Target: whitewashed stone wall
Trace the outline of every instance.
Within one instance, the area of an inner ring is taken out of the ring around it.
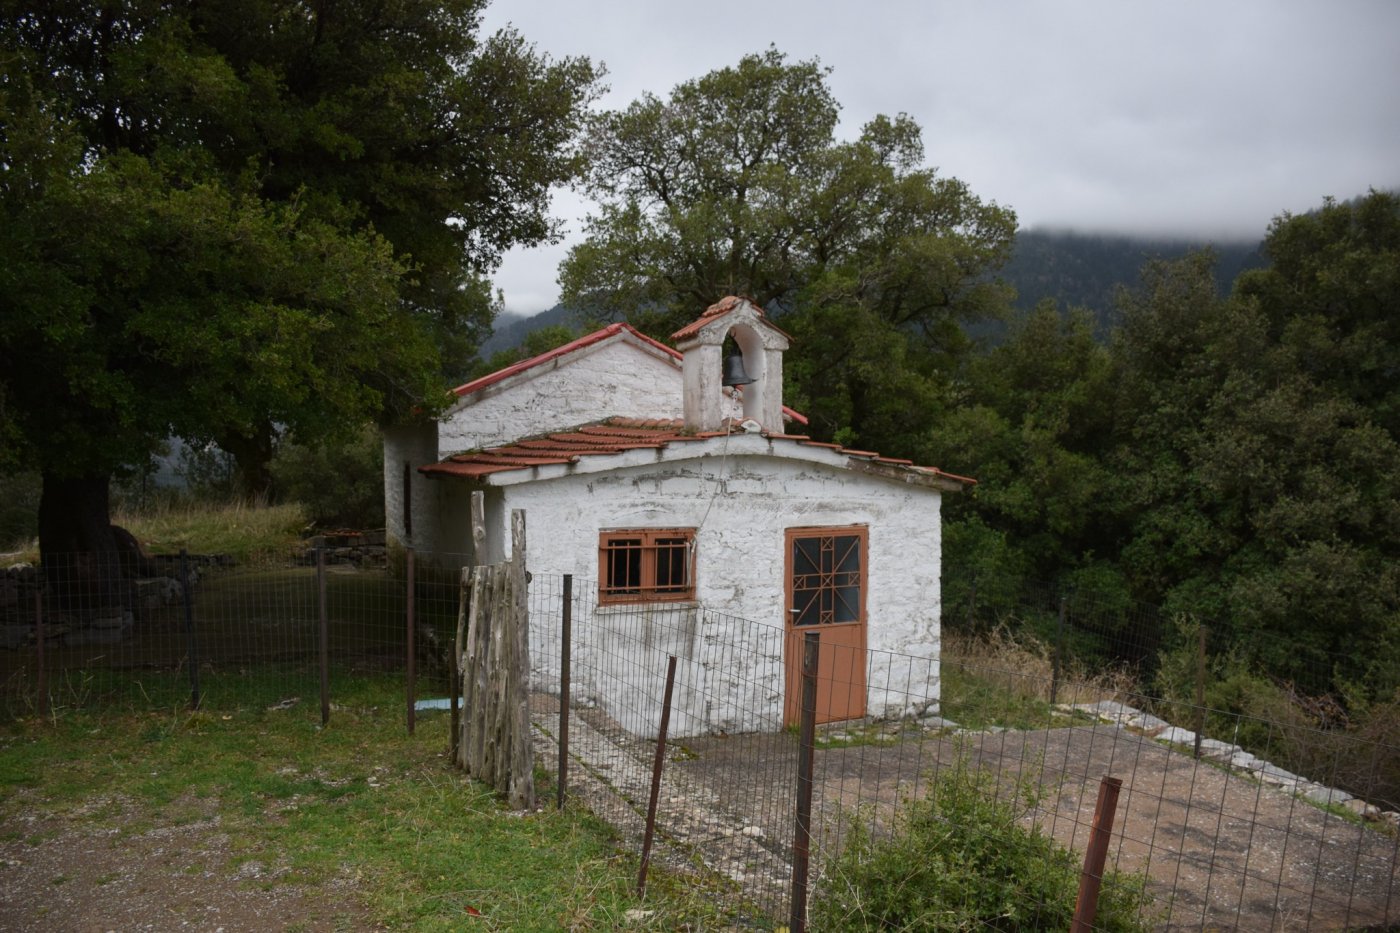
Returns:
[[[602,702],[631,730],[648,735],[656,730],[667,654],[679,658],[672,728],[677,734],[780,728],[784,693],[783,642],[785,530],[790,527],[864,525],[868,527],[868,712],[875,716],[917,715],[938,704],[940,497],[935,490],[867,477],[838,467],[766,456],[729,455],[626,468],[606,473],[579,474],[507,487],[489,536],[505,541],[505,519],[511,509],[525,508],[528,519],[528,565],[534,574],[573,574],[584,606],[596,603],[598,534],[601,529],[639,527],[697,527],[697,601],[691,605],[657,604],[644,613],[633,607],[598,607],[575,619],[575,694]],[[552,621],[532,627],[537,686],[557,686],[557,636]],[[645,683],[646,672],[654,672],[655,687],[618,694],[618,682]],[[597,683],[582,679],[590,669],[601,672]]]
[[[680,417],[682,384],[679,362],[657,350],[643,349],[619,337],[582,350],[562,365],[546,364],[468,396],[442,418],[439,445],[442,456],[499,445],[535,435],[562,430],[610,417],[669,418]]]
[[[424,549],[436,548],[439,542],[439,521],[445,514],[439,503],[441,484],[434,484],[416,472],[419,467],[438,461],[437,424],[396,425],[383,432],[386,538],[391,545]],[[405,507],[412,507],[413,522],[412,535],[407,532],[405,520]],[[404,499],[404,464],[409,463],[409,500]]]

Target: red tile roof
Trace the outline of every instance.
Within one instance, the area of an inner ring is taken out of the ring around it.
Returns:
[[[571,342],[532,358],[518,362],[502,369],[468,382],[453,389],[453,393],[459,397],[464,397],[498,383],[510,377],[549,363],[568,354],[604,341],[621,334],[627,334],[660,351],[679,363],[684,358],[680,352],[644,334],[625,322],[619,322],[579,338]],[[782,410],[785,417],[802,425],[808,425],[808,417],[784,404]]]
[[[479,480],[491,474],[548,465],[572,464],[584,457],[615,454],[638,449],[658,449],[721,437],[727,432],[688,432],[680,419],[612,418],[575,429],[522,440],[503,446],[453,455],[440,462],[420,468],[420,472],[430,476],[455,476]],[[946,473],[935,468],[915,466],[911,461],[881,457],[873,452],[842,449],[839,445],[814,441],[805,435],[763,434],[769,440],[790,442],[798,446],[828,449],[859,462],[866,462],[915,479],[964,485],[974,484],[975,480]],[[745,435],[745,430],[734,424],[728,431],[734,435]]]
[[[618,322],[540,355],[517,363],[459,386],[452,391],[460,397],[487,387],[518,373],[532,369],[573,352],[600,342],[624,332],[679,360],[682,356],[679,352],[649,337],[624,322]]]
[[[731,311],[741,302],[749,303],[766,325],[786,337],[790,337],[769,320],[761,307],[751,299],[740,296],[728,296],[713,304],[705,310],[699,318],[671,335],[673,340],[680,341],[697,333],[712,319]]]

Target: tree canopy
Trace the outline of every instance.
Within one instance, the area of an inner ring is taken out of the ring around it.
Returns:
[[[816,432],[855,443],[907,445],[928,420],[944,387],[945,362],[967,351],[964,323],[1004,312],[1010,295],[989,277],[1009,253],[1016,225],[1013,212],[975,197],[965,184],[925,167],[920,128],[906,115],[873,117],[852,141],[836,139],[838,106],[827,84],[829,71],[816,60],[793,62],[773,48],[677,86],[665,101],[649,93],[621,110],[599,114],[590,127],[588,189],[601,206],[587,221],[585,241],[571,250],[559,271],[564,303],[595,319],[623,318],[662,340],[724,294],[747,294],[797,337],[786,368],[790,401],[807,409]]]
[[[1268,266],[1243,272],[1222,296],[1210,252],[1144,266],[1140,284],[1120,295],[1117,328],[1106,347],[1090,340],[1088,317],[1044,307],[1016,323],[1003,345],[969,359],[958,382],[965,393],[931,438],[936,461],[982,481],[971,496],[949,504],[948,563],[953,591],[975,574],[984,600],[992,589],[1028,580],[1109,600],[1140,600],[1205,621],[1235,656],[1310,691],[1355,688],[1382,697],[1400,687],[1400,438],[1396,409],[1400,197],[1375,191],[1365,198],[1274,221],[1263,246]]]
[[[546,212],[549,187],[573,178],[582,165],[574,141],[597,77],[587,60],[550,61],[513,32],[479,36],[480,0],[373,2],[185,2],[70,0],[33,6],[6,1],[0,9],[0,280],[7,308],[0,318],[0,453],[12,464],[37,465],[46,477],[40,543],[56,551],[102,546],[108,476],[142,459],[170,433],[259,459],[275,429],[306,439],[439,404],[445,368],[463,371],[494,310],[484,276],[511,244],[549,241],[556,231]]]

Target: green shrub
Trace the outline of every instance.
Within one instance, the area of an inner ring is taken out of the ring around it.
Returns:
[[[1065,930],[1071,923],[1078,887],[1081,860],[1034,825],[1026,825],[1023,818],[1041,801],[1041,792],[1031,779],[1022,777],[1007,785],[985,770],[973,770],[963,762],[936,773],[925,798],[906,801],[889,828],[878,825],[868,814],[855,819],[843,850],[827,864],[810,909],[813,930],[955,931],[960,930]],[[1140,914],[1147,901],[1144,878],[1108,872],[1103,883],[1094,929],[1119,932],[1149,928]]]
[[[309,446],[289,441],[280,444],[271,465],[278,499],[283,502],[300,502],[314,523],[324,528],[381,528],[384,524],[384,488],[382,439],[373,425],[366,425],[345,441]]]

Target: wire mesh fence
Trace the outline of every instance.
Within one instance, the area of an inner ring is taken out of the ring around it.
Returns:
[[[813,929],[1064,929],[1070,926],[1103,778],[1121,783],[1097,919],[1084,929],[1383,929],[1400,922],[1399,834],[1385,767],[1396,756],[1395,740],[1203,708],[1141,690],[1131,665],[1091,667],[1072,657],[994,629],[980,634],[949,633],[940,662],[868,649],[857,677],[823,672],[827,691],[860,693],[872,715],[819,727],[813,747],[809,906]],[[676,866],[702,863],[727,881],[742,912],[773,922],[792,916],[795,826],[802,750],[790,705],[793,632],[691,606],[598,606],[590,583],[579,581],[572,604],[570,752],[580,794],[635,841],[642,838],[652,782],[656,781],[656,832]],[[538,716],[547,734],[558,735],[559,585],[537,578],[532,624]],[[1259,750],[1280,747],[1284,734],[1325,749],[1302,774],[1261,757]],[[668,659],[678,657],[666,757],[659,776],[651,771]]]
[[[42,568],[23,564],[0,570],[1,700],[6,716],[53,712],[67,708],[147,708],[184,704],[206,708],[257,705],[316,708],[318,699],[332,704],[366,677],[406,679],[411,651],[422,687],[443,696],[448,688],[449,644],[457,611],[458,584],[451,570],[412,569],[405,558],[390,562],[383,546],[307,546],[237,562],[218,556],[188,554],[142,559],[134,568],[126,557],[48,556]]]
[[[864,648],[854,657],[824,656],[822,705],[836,719],[815,729],[810,762],[811,813],[807,895],[800,899],[814,929],[913,928],[1063,929],[1069,925],[1103,777],[1121,781],[1096,929],[1383,929],[1400,924],[1400,749],[1383,702],[1364,721],[1318,709],[1315,698],[1281,689],[1247,711],[1212,703],[1238,675],[1208,635],[1166,631],[1171,621],[1139,609],[1115,622],[1045,593],[989,620],[964,604],[945,604],[940,656],[918,657]],[[0,574],[2,702],[9,716],[104,706],[137,709],[195,702],[202,706],[334,708],[367,680],[389,678],[404,689],[410,728],[415,696],[447,696],[463,555],[388,556],[381,548],[328,546],[274,554],[237,564],[198,555],[154,560],[137,573],[69,560]],[[738,922],[766,928],[792,917],[795,827],[803,760],[794,675],[802,645],[787,626],[731,616],[696,604],[598,605],[596,583],[548,575],[535,573],[529,585],[532,706],[541,764],[554,769],[567,730],[568,794],[582,799],[639,847],[654,798],[655,861],[685,872],[702,868],[723,891]],[[654,768],[669,658],[677,659],[668,737],[659,774]],[[1104,631],[1118,632],[1119,657],[1100,652]]]

